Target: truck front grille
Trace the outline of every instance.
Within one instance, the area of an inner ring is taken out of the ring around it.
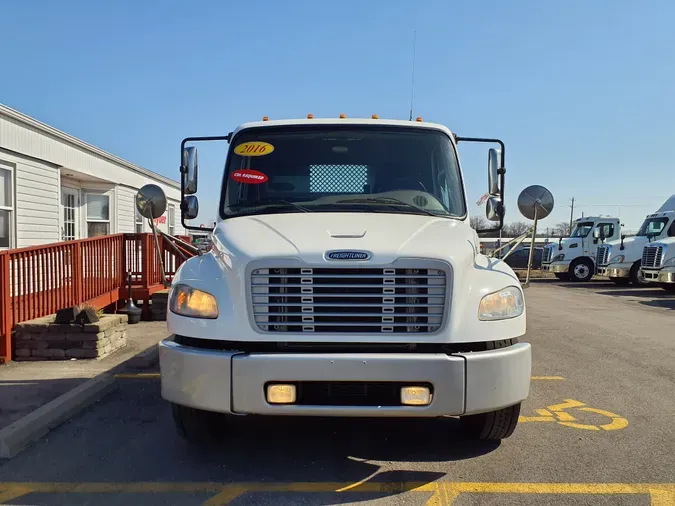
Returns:
[[[642,268],[661,268],[662,261],[663,257],[663,246],[644,246],[641,264]]]
[[[542,263],[550,263],[551,261],[553,249],[552,247],[545,247],[543,252]]]
[[[359,333],[428,333],[437,331],[442,326],[446,302],[446,272],[438,269],[411,268],[277,268],[256,268],[251,275],[251,290],[253,313],[256,324],[261,331],[272,332]]]
[[[596,264],[600,266],[601,265],[607,265],[609,257],[610,246],[600,246],[598,248],[596,260]]]

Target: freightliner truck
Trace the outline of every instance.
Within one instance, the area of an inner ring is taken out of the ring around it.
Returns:
[[[622,236],[620,240],[608,241],[597,248],[597,274],[608,277],[617,284],[625,284],[632,283],[636,285],[641,285],[654,279],[645,279],[640,267],[644,248],[649,243],[664,240],[675,237],[675,195],[673,195],[654,213],[647,215],[639,230],[635,236],[626,238]],[[654,269],[655,265],[647,265],[647,269]],[[650,256],[651,260],[657,259]]]
[[[641,272],[645,283],[653,284],[657,284],[666,290],[675,293],[675,195],[672,195],[658,211],[664,216],[660,216],[662,223],[666,215],[668,220],[661,229],[660,227],[661,232],[657,238],[643,247],[641,258]]]
[[[347,118],[268,121],[245,123],[225,137],[187,137],[181,145],[182,222],[187,228],[198,213],[196,145],[203,140],[229,142],[210,250],[181,264],[170,287],[167,323],[171,336],[160,343],[161,393],[171,405],[177,430],[187,441],[198,441],[216,412],[222,424],[232,417],[251,415],[379,417],[459,417],[468,434],[477,439],[498,440],[511,436],[518,421],[521,403],[528,396],[531,370],[531,344],[520,341],[526,330],[525,300],[518,278],[506,263],[480,254],[477,232],[471,227],[457,144],[472,142],[495,143],[488,153],[488,194],[486,214],[497,230],[504,224],[504,144],[497,139],[459,137],[442,125],[431,122]]]
[[[619,218],[598,216],[578,218],[573,224],[572,232],[569,238],[550,243],[545,247],[542,257],[542,271],[551,272],[559,279],[581,282],[589,281],[597,271],[595,262],[598,247],[605,241],[611,241],[620,237],[621,224]]]

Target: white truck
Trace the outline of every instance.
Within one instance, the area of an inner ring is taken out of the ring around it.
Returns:
[[[675,195],[673,195],[654,213],[647,215],[639,230],[635,236],[626,238],[622,236],[620,240],[609,241],[597,248],[597,274],[608,277],[617,284],[625,284],[632,283],[639,286],[654,279],[646,279],[641,269],[641,263],[645,246],[649,243],[662,240],[667,240],[675,236]],[[643,267],[650,270],[650,277],[657,266],[649,264]],[[654,261],[657,257],[649,255],[649,260]]]
[[[542,271],[553,272],[558,279],[583,282],[591,279],[597,270],[595,262],[598,247],[605,241],[611,241],[620,237],[621,224],[619,218],[600,216],[581,217],[574,221],[571,236],[565,239],[560,238],[558,242],[549,243],[544,249],[542,260]]]
[[[197,151],[190,143],[224,139],[230,144],[224,168],[217,223],[212,235],[212,249],[181,264],[170,287],[167,324],[172,336],[160,343],[161,393],[171,406],[178,433],[188,441],[200,440],[211,420],[248,415],[343,416],[355,417],[435,417],[458,416],[473,437],[497,441],[510,436],[518,423],[521,402],[528,397],[531,371],[531,344],[519,341],[527,329],[523,291],[516,275],[506,263],[480,254],[477,232],[471,228],[457,146],[461,142],[497,143],[502,148],[488,151],[487,219],[503,226],[504,144],[497,139],[458,137],[444,126],[428,122],[373,119],[307,119],[251,122],[222,137],[194,137],[183,140],[181,169],[183,225],[197,216]]]

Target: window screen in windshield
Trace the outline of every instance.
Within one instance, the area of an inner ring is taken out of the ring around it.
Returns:
[[[668,218],[652,218],[644,221],[637,234],[637,236],[643,236],[660,235],[663,230],[668,222]]]
[[[587,237],[591,230],[593,226],[593,222],[584,222],[582,223],[578,223],[576,227],[570,237]]]
[[[234,137],[225,173],[221,203],[222,218],[248,214],[291,212],[378,212],[422,214],[461,218],[466,213],[462,182],[453,146],[447,135],[439,131],[419,128],[357,126],[351,127],[302,128],[298,127],[267,127],[243,131]]]

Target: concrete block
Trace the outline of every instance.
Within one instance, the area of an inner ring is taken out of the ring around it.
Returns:
[[[33,357],[51,358],[65,358],[67,352],[63,349],[35,349],[31,351]]]
[[[14,353],[16,358],[30,357],[32,353],[30,352],[35,351],[28,348],[16,348]]]
[[[101,398],[116,387],[113,375],[105,374],[87,381],[82,384],[32,412],[8,426],[0,430],[0,458],[9,459],[21,452],[27,445],[45,436],[51,430]]]
[[[14,342],[16,349],[22,348],[39,349],[48,347],[48,343],[44,341],[24,339],[15,339]]]
[[[95,349],[70,349],[66,351],[66,356],[72,358],[98,358],[98,351]]]

